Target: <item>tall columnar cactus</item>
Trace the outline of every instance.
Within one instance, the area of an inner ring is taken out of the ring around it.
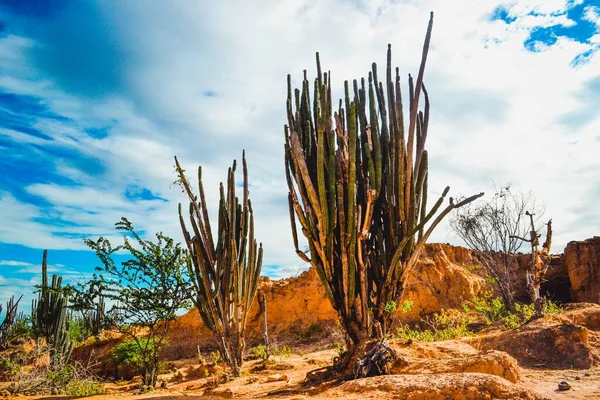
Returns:
[[[44,249],[42,265],[42,283],[39,289],[38,299],[32,301],[32,313],[33,329],[36,334],[44,337],[51,350],[51,363],[57,366],[63,366],[69,360],[73,347],[73,343],[69,336],[69,315],[67,307],[68,303],[68,299],[62,290],[62,277],[53,274],[51,286],[48,285],[47,264],[47,250]]]
[[[245,346],[244,335],[245,327],[251,305],[256,295],[262,261],[262,244],[258,245],[254,237],[254,222],[251,204],[249,197],[247,167],[244,152],[242,157],[243,171],[243,195],[241,203],[235,193],[235,180],[236,160],[229,169],[226,193],[222,182],[220,188],[218,231],[216,246],[211,230],[202,180],[202,168],[198,168],[199,200],[194,194],[191,186],[176,157],[176,168],[180,182],[190,201],[189,212],[189,221],[193,233],[188,232],[180,203],[179,214],[183,234],[191,256],[191,264],[188,266],[195,294],[192,298],[205,324],[215,334],[221,355],[231,368],[234,375],[239,376]]]
[[[447,186],[431,208],[427,209],[428,169],[428,153],[425,149],[430,115],[430,102],[422,80],[434,21],[432,12],[426,35],[419,72],[416,81],[409,75],[409,91],[408,128],[405,124],[398,67],[392,76],[391,47],[388,45],[386,73],[381,82],[375,62],[367,80],[353,81],[352,87],[345,81],[345,98],[334,113],[331,95],[331,74],[323,73],[317,52],[317,76],[314,83],[312,104],[309,83],[305,71],[301,89],[292,90],[291,78],[288,74],[287,123],[285,127],[285,164],[289,195],[289,205],[294,245],[299,256],[314,266],[348,336],[348,362],[365,351],[370,339],[380,337],[389,329],[392,319],[391,311],[401,296],[405,279],[418,259],[424,244],[440,221],[453,209],[468,203],[483,194],[474,195],[456,204],[451,197],[447,206],[436,216],[448,192]],[[310,256],[299,249],[296,220],[300,223],[310,250]],[[418,111],[421,92],[424,96],[424,111]]]

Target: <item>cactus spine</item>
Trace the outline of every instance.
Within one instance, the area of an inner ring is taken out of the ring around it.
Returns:
[[[447,206],[435,217],[449,190],[447,186],[431,209],[427,210],[428,154],[425,148],[430,112],[429,98],[422,81],[431,35],[433,19],[432,12],[426,35],[419,72],[416,81],[409,75],[409,100],[408,127],[405,127],[398,67],[392,77],[391,49],[388,45],[386,76],[380,82],[375,62],[367,80],[353,81],[351,97],[349,83],[345,81],[345,97],[334,113],[331,95],[331,74],[323,73],[317,52],[317,76],[315,80],[312,108],[309,85],[305,70],[301,89],[292,92],[291,78],[288,74],[287,114],[289,123],[285,126],[285,162],[293,240],[297,255],[314,266],[349,338],[347,363],[359,352],[363,352],[369,339],[383,336],[391,325],[392,314],[386,305],[399,301],[405,279],[421,253],[424,244],[440,221],[454,208],[467,204],[484,193],[472,196],[456,204],[451,197]],[[296,218],[308,242],[310,256],[299,249]],[[424,96],[424,111],[418,111],[421,92]]]
[[[198,167],[199,200],[194,194],[190,184],[175,156],[178,181],[189,198],[189,220],[193,233],[189,232],[179,203],[179,215],[183,234],[191,256],[191,262],[188,267],[195,294],[192,298],[205,324],[214,334],[223,358],[231,368],[234,375],[239,376],[245,346],[244,333],[249,311],[256,295],[262,262],[262,244],[258,245],[254,237],[254,222],[248,187],[248,178],[245,152],[242,157],[243,175],[243,196],[241,204],[235,193],[235,180],[236,160],[229,169],[226,194],[222,182],[220,186],[220,193],[218,229],[216,248],[210,225],[202,180],[202,168]]]
[[[64,366],[69,360],[73,347],[73,343],[69,336],[69,314],[67,309],[68,299],[62,290],[62,277],[53,274],[51,286],[48,285],[47,264],[47,250],[44,250],[42,264],[42,282],[39,292],[38,299],[32,301],[32,312],[33,328],[37,335],[42,336],[46,339],[46,343],[50,346],[50,355],[51,363],[56,366]]]

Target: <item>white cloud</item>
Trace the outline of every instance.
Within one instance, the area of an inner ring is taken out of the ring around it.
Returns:
[[[530,53],[522,47],[531,27],[570,22],[562,16],[526,16],[509,25],[487,21],[496,4],[483,1],[357,2],[329,0],[316,3],[301,0],[281,2],[263,1],[248,3],[215,2],[200,8],[196,2],[177,2],[167,6],[141,7],[138,1],[106,4],[106,14],[133,60],[123,64],[126,84],[104,98],[82,99],[62,92],[51,76],[35,75],[23,51],[36,45],[29,40],[15,37],[0,39],[0,64],[12,74],[0,76],[0,87],[6,90],[45,97],[51,110],[74,119],[78,126],[43,120],[37,127],[53,134],[58,145],[97,159],[107,169],[99,175],[56,159],[58,170],[83,185],[76,188],[49,183],[30,184],[26,191],[53,203],[57,216],[82,226],[53,228],[34,221],[48,211],[16,201],[9,193],[1,194],[0,218],[6,222],[0,229],[0,241],[36,247],[82,249],[84,243],[63,234],[114,235],[112,225],[124,215],[147,232],[161,231],[181,239],[175,204],[186,199],[172,183],[175,179],[172,156],[176,154],[192,179],[198,164],[203,165],[206,195],[214,213],[217,205],[218,182],[224,180],[232,159],[241,157],[241,149],[246,147],[258,238],[265,245],[265,264],[280,265],[286,274],[302,266],[293,250],[289,228],[283,160],[283,125],[285,121],[286,73],[292,73],[294,86],[299,84],[304,68],[314,77],[314,51],[320,51],[324,68],[332,71],[336,98],[340,96],[343,80],[366,76],[373,60],[384,66],[387,43],[392,43],[394,63],[400,67],[405,91],[408,72],[416,74],[430,8],[436,11],[433,38],[425,79],[432,101],[432,117],[429,140],[432,167],[430,185],[432,198],[447,184],[452,185],[452,195],[476,193],[490,188],[492,179],[499,183],[512,182],[517,190],[530,191],[547,206],[546,216],[555,218],[555,250],[560,252],[568,240],[581,239],[597,234],[594,224],[579,219],[578,207],[593,208],[600,194],[589,191],[600,184],[600,166],[596,160],[600,145],[596,138],[600,122],[598,117],[579,129],[557,123],[561,116],[582,107],[578,94],[587,81],[598,74],[600,59],[597,55],[587,64],[572,69],[571,60],[585,49],[585,45],[563,38],[541,53]],[[543,1],[515,2],[510,14],[524,15],[532,11],[551,13],[564,9],[566,1]],[[169,201],[130,201],[123,195],[130,184],[145,187]],[[108,125],[111,134],[105,139],[90,139],[81,129]],[[458,242],[444,224],[431,239]],[[215,91],[216,97],[202,96],[206,91]],[[0,135],[17,136],[5,130]]]

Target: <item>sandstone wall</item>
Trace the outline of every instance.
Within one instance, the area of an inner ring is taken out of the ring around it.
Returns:
[[[444,244],[427,244],[419,261],[405,285],[405,290],[399,305],[408,300],[414,303],[413,309],[405,313],[399,310],[396,320],[406,322],[419,320],[423,316],[445,309],[457,308],[482,290],[489,289],[484,269],[465,268],[479,263],[470,250],[461,247]],[[279,280],[263,278],[260,287],[267,297],[269,335],[274,341],[282,343],[303,339],[313,324],[333,330],[337,323],[336,314],[326,297],[315,271],[311,268],[297,277]],[[554,257],[541,290],[552,298],[563,302],[574,301],[600,302],[600,236],[581,242],[570,242],[565,250],[565,254]],[[204,326],[198,313],[195,309],[171,323],[167,353],[169,359],[195,356],[198,348],[212,347],[212,336]],[[528,297],[525,285],[525,273],[530,264],[530,255],[522,254],[517,257],[517,262],[514,269],[516,294],[518,299],[526,301]],[[262,321],[256,301],[251,309],[249,323],[247,327],[247,345],[252,346],[262,341]]]
[[[428,244],[406,285],[406,289],[400,304],[407,300],[414,302],[414,307],[407,313],[398,312],[398,318],[406,321],[417,320],[424,315],[439,311],[443,308],[457,308],[466,300],[471,298],[486,286],[484,274],[481,270],[470,272],[463,267],[477,263],[470,250],[460,247],[442,244]],[[302,338],[314,323],[326,327],[334,327],[337,322],[336,314],[327,298],[315,271],[311,268],[297,277],[279,280],[264,278],[259,288],[265,292],[267,299],[267,311],[269,333],[272,338],[283,342]],[[198,347],[205,348],[213,344],[210,332],[205,328],[197,311],[193,310],[171,323],[167,352],[170,359],[194,356]],[[250,319],[247,328],[247,342],[249,346],[258,343],[262,340],[262,321],[256,300],[250,312]]]
[[[587,302],[600,303],[600,237],[597,236],[583,241],[573,241],[568,243],[565,249],[564,258],[564,263],[567,270],[571,286],[571,299],[575,302]]]

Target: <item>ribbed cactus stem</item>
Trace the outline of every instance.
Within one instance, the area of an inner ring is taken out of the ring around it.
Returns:
[[[53,274],[50,287],[48,284],[47,265],[47,250],[44,249],[41,270],[42,268],[42,283],[40,287],[37,301],[33,300],[32,306],[33,326],[34,332],[38,335],[44,337],[51,350],[51,364],[58,367],[64,366],[69,360],[73,346],[73,343],[69,336],[69,325],[68,298],[62,291],[62,277]]]
[[[242,156],[243,188],[241,203],[235,192],[235,174],[237,165],[236,160],[228,171],[227,187],[220,183],[220,199],[218,213],[218,234],[216,244],[212,235],[204,193],[201,168],[198,169],[198,182],[200,197],[196,197],[186,176],[177,158],[175,158],[176,168],[180,184],[189,199],[189,222],[192,232],[188,231],[188,225],[179,204],[179,218],[185,240],[191,256],[191,262],[188,267],[195,294],[192,298],[206,326],[215,336],[221,355],[231,368],[234,375],[239,376],[242,364],[245,345],[245,328],[251,306],[256,296],[258,286],[263,254],[262,244],[258,244],[254,236],[254,217],[249,192],[247,166],[244,152]]]
[[[348,81],[344,82],[344,96],[334,114],[331,96],[331,74],[322,74],[321,60],[317,52],[317,77],[314,81],[312,110],[306,105],[311,104],[309,84],[305,71],[301,89],[291,92],[291,76],[288,76],[287,123],[285,127],[285,165],[292,233],[295,248],[300,257],[314,266],[350,340],[348,344],[351,355],[362,349],[361,345],[365,340],[386,334],[392,322],[392,313],[386,311],[388,305],[399,300],[406,276],[416,263],[425,242],[442,219],[453,209],[474,200],[483,194],[472,196],[456,205],[451,199],[446,207],[441,208],[448,192],[448,187],[428,212],[427,205],[429,167],[426,146],[430,109],[429,96],[423,85],[425,66],[431,37],[433,18],[432,13],[428,26],[418,74],[415,81],[409,76],[408,130],[405,127],[399,70],[392,70],[392,46],[388,46],[385,82],[380,82],[375,62],[367,79],[353,80],[352,90]],[[306,254],[298,248],[297,222],[307,240],[310,254]],[[423,111],[419,110],[421,94],[425,97]]]

